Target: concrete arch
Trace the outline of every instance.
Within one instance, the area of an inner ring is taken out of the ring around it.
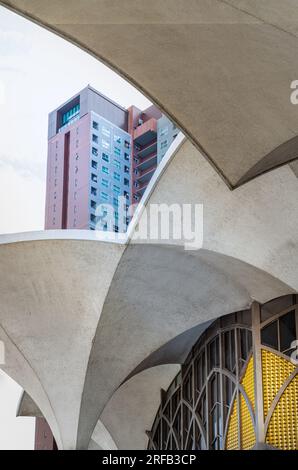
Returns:
[[[103,423],[99,420],[97,423],[92,435],[92,438],[87,449],[92,450],[116,450],[117,448],[114,441],[109,433]],[[44,417],[42,413],[39,408],[27,392],[23,391],[17,408],[16,417],[20,416],[37,417],[43,418]]]
[[[297,0],[265,0],[261,2],[246,0],[187,0],[187,6],[184,0],[153,0],[149,3],[145,0],[131,0],[123,7],[122,0],[74,0],[70,2],[34,0],[1,0],[1,4],[49,29],[77,45],[111,67],[142,91],[176,122],[181,129],[221,175],[230,188],[234,188],[246,181],[244,174],[253,177],[269,169],[263,157],[274,153],[278,161],[284,164],[292,158],[292,154],[283,154],[282,145],[298,135],[297,110],[290,101],[291,83],[296,77],[296,66],[292,58],[297,56],[298,36],[295,20],[297,13]]]
[[[231,312],[247,308],[254,299],[263,302],[277,296],[293,292],[291,288],[269,275],[240,261],[202,250],[190,254],[177,246],[130,245],[125,251],[115,273],[113,281],[106,299],[91,350],[82,399],[77,446],[85,449],[91,437],[92,431],[105,405],[115,391],[125,379],[148,355],[179,334],[203,322]],[[220,269],[216,263],[217,258]]]
[[[15,346],[5,366],[32,397],[49,423],[56,425],[60,448],[87,448],[98,420],[110,399],[123,382],[148,356],[181,333],[204,322],[230,312],[247,308],[254,299],[263,303],[273,298],[298,291],[297,278],[297,179],[288,167],[279,168],[231,192],[212,168],[191,144],[179,137],[149,187],[144,201],[146,205],[153,203],[204,203],[204,242],[201,250],[185,251],[182,240],[135,243],[131,231],[126,241],[96,240],[98,235],[90,232],[56,231],[2,237],[0,248],[1,273],[0,280],[0,326]],[[51,417],[50,411],[41,389],[45,391],[56,419]],[[31,369],[27,371],[18,360],[19,352]],[[35,386],[32,368],[35,372],[42,387]],[[140,223],[140,213],[132,225]]]
[[[2,368],[25,389],[38,406],[52,429],[59,448],[75,448],[81,392],[91,346],[103,303],[115,269],[123,251],[123,247],[112,243],[108,244],[97,241],[55,240],[55,234],[49,234],[52,240],[18,242],[0,245],[1,267],[0,285],[1,307],[0,319],[1,329],[9,338],[1,336],[7,349],[6,363]]]
[[[112,434],[118,446],[118,450],[125,449],[146,449],[147,440],[146,431],[151,429],[155,415],[159,405],[161,389],[167,389],[171,382],[178,372],[181,367],[177,364],[169,364],[167,365],[161,365],[147,369],[139,373],[123,384],[115,393],[107,404],[102,414],[101,419]]]

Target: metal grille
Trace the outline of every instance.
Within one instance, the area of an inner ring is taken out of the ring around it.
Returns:
[[[252,449],[258,441],[282,449],[298,449],[298,367],[291,362],[290,358],[293,338],[297,338],[298,324],[298,306],[294,295],[268,302],[263,307],[255,302],[254,318],[258,320],[252,322],[252,311],[239,312],[223,317],[212,324],[198,341],[167,392],[163,391],[161,395],[161,404],[150,432],[147,433],[149,438],[148,449]],[[277,312],[283,304],[286,308]]]

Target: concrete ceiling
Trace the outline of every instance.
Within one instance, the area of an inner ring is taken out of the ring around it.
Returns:
[[[178,136],[149,185],[143,201],[145,206],[155,203],[202,203],[204,207],[204,240],[201,249],[191,251],[183,250],[184,239],[136,243],[133,239],[134,221],[126,241],[121,243],[99,240],[104,234],[87,231],[48,231],[32,234],[5,235],[0,238],[0,338],[6,345],[6,362],[3,369],[23,387],[37,405],[53,430],[59,449],[88,448],[91,438],[98,445],[94,432],[104,414],[108,433],[123,417],[122,409],[108,404],[119,390],[128,394],[121,396],[133,407],[128,395],[132,395],[128,384],[136,383],[142,389],[141,377],[151,377],[143,371],[149,366],[156,381],[152,381],[155,397],[161,385],[158,369],[163,363],[183,360],[183,355],[173,356],[171,346],[183,340],[182,334],[205,322],[231,312],[248,308],[254,300],[264,303],[273,298],[298,291],[297,273],[298,195],[297,179],[288,165],[260,177],[232,192],[191,143]],[[138,427],[148,423],[148,416],[139,414]],[[118,432],[116,444],[127,441]],[[135,223],[140,224],[144,214],[139,214]],[[133,415],[128,426],[133,427]]]
[[[176,241],[135,244],[131,238],[121,244],[96,240],[97,233],[86,231],[53,231],[2,237],[0,248],[1,271],[0,282],[0,338],[6,344],[6,363],[3,367],[8,374],[20,383],[38,406],[52,428],[59,448],[87,448],[101,415],[118,389],[140,375],[144,368],[182,359],[170,354],[172,341],[181,341],[178,336],[204,322],[231,312],[247,308],[254,299],[263,303],[273,298],[297,291],[297,206],[291,201],[298,201],[297,179],[289,167],[284,167],[261,177],[231,193],[216,173],[192,145],[177,138],[176,152],[166,156],[144,199],[145,204],[179,201],[183,203],[203,202],[204,206],[204,244],[200,250],[185,251],[181,243]],[[115,406],[115,414],[105,421],[106,426],[116,424],[122,415]],[[157,392],[161,386],[158,379],[153,386]],[[186,171],[181,179],[181,167]],[[168,342],[168,351],[163,347]]]
[[[297,158],[298,132],[298,107],[290,103],[291,81],[297,79],[298,31],[298,0],[189,0],[126,0],[50,0],[0,0],[2,4],[46,27],[83,48],[121,74],[142,91],[176,122],[181,129],[202,152],[222,176],[231,189],[236,187],[262,173]]]

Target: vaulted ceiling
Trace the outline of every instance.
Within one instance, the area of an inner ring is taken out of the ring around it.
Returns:
[[[291,82],[297,79],[298,33],[298,0],[189,0],[127,0],[50,0],[1,0],[0,3],[48,28],[89,52],[125,77],[142,91],[176,122],[181,129],[203,153],[224,179],[230,188],[234,188],[271,169],[298,158],[298,106],[291,103]]]

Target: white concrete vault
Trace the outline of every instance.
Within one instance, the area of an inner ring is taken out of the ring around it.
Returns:
[[[127,0],[124,7],[122,0],[50,0],[1,0],[0,4],[7,7],[72,42],[102,61],[127,79],[159,106],[181,129],[217,170],[231,189],[235,188],[258,175],[291,161],[297,159],[298,107],[292,104],[290,98],[292,81],[297,79],[296,60],[298,49],[298,0],[188,0]]]
[[[25,389],[49,423],[60,449],[107,447],[113,442],[119,449],[128,445],[128,436],[115,431],[117,424],[126,422],[125,413],[119,406],[121,400],[127,399],[133,385],[141,391],[145,382],[152,382],[152,402],[148,401],[148,410],[154,408],[160,390],[171,377],[171,373],[184,356],[165,355],[167,346],[179,343],[178,336],[222,315],[248,308],[254,300],[263,303],[277,297],[298,291],[297,274],[297,178],[288,166],[281,167],[231,192],[214,169],[210,166],[194,146],[179,136],[146,191],[144,205],[161,202],[204,203],[204,242],[201,250],[185,251],[182,240],[133,243],[133,231],[143,215],[136,215],[126,241],[121,243],[88,231],[53,231],[1,236],[0,241],[0,338],[7,346],[6,365],[2,368]],[[149,412],[143,411],[138,418],[136,429],[150,427]],[[102,425],[107,429],[106,439],[100,440],[97,434]],[[139,447],[144,444],[144,435],[135,441]],[[132,430],[135,417],[125,425]],[[127,409],[131,409],[133,402],[127,401]]]
[[[279,168],[232,192],[192,145],[180,138],[166,158],[147,191],[144,200],[147,205],[153,202],[204,202],[204,246],[198,251],[185,251],[181,242],[133,244],[129,238],[125,244],[97,240],[95,233],[78,231],[52,231],[25,235],[3,236],[0,251],[1,272],[0,281],[0,334],[8,348],[7,362],[4,368],[30,395],[50,424],[60,448],[87,448],[91,440],[100,445],[92,436],[99,418],[114,438],[112,430],[120,416],[116,414],[108,417],[109,402],[123,390],[134,380],[138,381],[146,370],[156,371],[171,360],[162,353],[165,344],[175,340],[178,336],[208,320],[248,307],[254,299],[263,302],[298,290],[296,261],[297,247],[297,206],[292,202],[297,200],[297,179],[289,167]],[[115,442],[117,446],[128,445],[118,433]],[[172,366],[180,360],[172,355]],[[155,394],[160,389],[156,381]]]

